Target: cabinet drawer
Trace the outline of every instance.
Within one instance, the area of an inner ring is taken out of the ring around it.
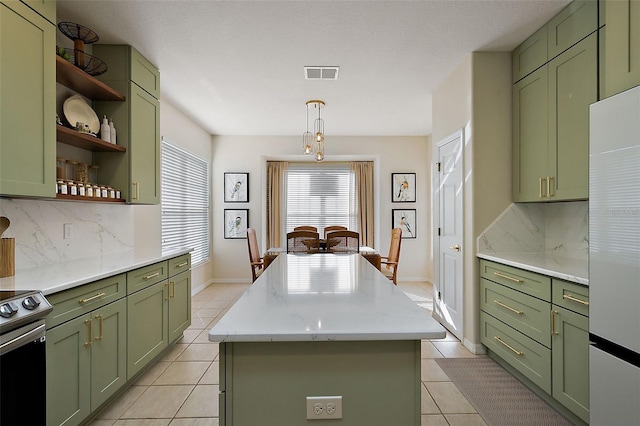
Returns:
[[[527,39],[512,52],[512,78],[514,83],[518,81],[547,62],[547,26],[545,25]]]
[[[548,31],[548,59],[552,59],[593,32],[597,30],[598,26],[598,2],[595,0],[575,0],[559,13],[555,16],[547,23]]]
[[[47,296],[47,300],[53,305],[53,310],[46,318],[46,327],[48,329],[112,302],[126,295],[126,274],[122,274]]]
[[[190,270],[191,265],[190,253],[185,255],[181,256],[168,260],[169,276],[173,276],[185,271]]]
[[[557,279],[552,279],[552,301],[554,305],[557,305],[585,316],[589,317],[589,288],[578,284]]]
[[[482,277],[530,295],[546,301],[551,301],[551,278],[535,273],[489,261],[480,260],[480,276]]]
[[[127,275],[127,294],[130,294],[164,280],[168,277],[168,262],[164,261],[128,272]]]
[[[551,393],[551,350],[527,337],[484,312],[480,313],[481,326],[481,342],[547,393]]]
[[[131,80],[158,100],[160,97],[160,77],[158,69],[145,58],[135,49],[131,47]]]
[[[501,285],[483,278],[481,282],[481,309],[531,338],[547,347],[551,347],[550,320],[551,304]]]

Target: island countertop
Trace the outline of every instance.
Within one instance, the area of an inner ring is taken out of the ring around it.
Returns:
[[[281,254],[209,332],[209,340],[217,342],[322,341],[411,340],[445,338],[445,329],[430,316],[429,312],[421,308],[359,254]]]

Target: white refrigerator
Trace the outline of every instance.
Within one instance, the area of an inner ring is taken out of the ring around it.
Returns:
[[[590,105],[589,202],[589,305],[590,424],[596,426],[640,426],[640,86]]]

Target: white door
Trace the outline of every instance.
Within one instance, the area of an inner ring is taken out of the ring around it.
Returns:
[[[437,160],[434,179],[434,250],[435,256],[434,287],[434,315],[449,331],[462,340],[463,310],[463,250],[462,246],[463,228],[463,196],[462,192],[463,174],[463,134],[462,130],[440,142],[436,147]]]

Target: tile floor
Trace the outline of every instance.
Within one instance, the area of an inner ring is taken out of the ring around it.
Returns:
[[[217,404],[213,403],[218,397],[218,345],[208,341],[208,330],[243,293],[250,285],[236,284],[220,285],[214,284],[192,297],[192,325],[186,330],[182,339],[161,359],[145,373],[117,399],[99,413],[90,425],[94,426],[121,425],[176,426],[180,425],[201,426],[219,425]],[[454,337],[448,334],[445,340],[422,341],[421,379],[422,383],[421,414],[421,426],[465,426],[486,425],[473,407],[435,362],[434,358],[451,357],[475,357]],[[406,294],[426,309],[431,309],[432,287],[426,283],[399,283]]]

